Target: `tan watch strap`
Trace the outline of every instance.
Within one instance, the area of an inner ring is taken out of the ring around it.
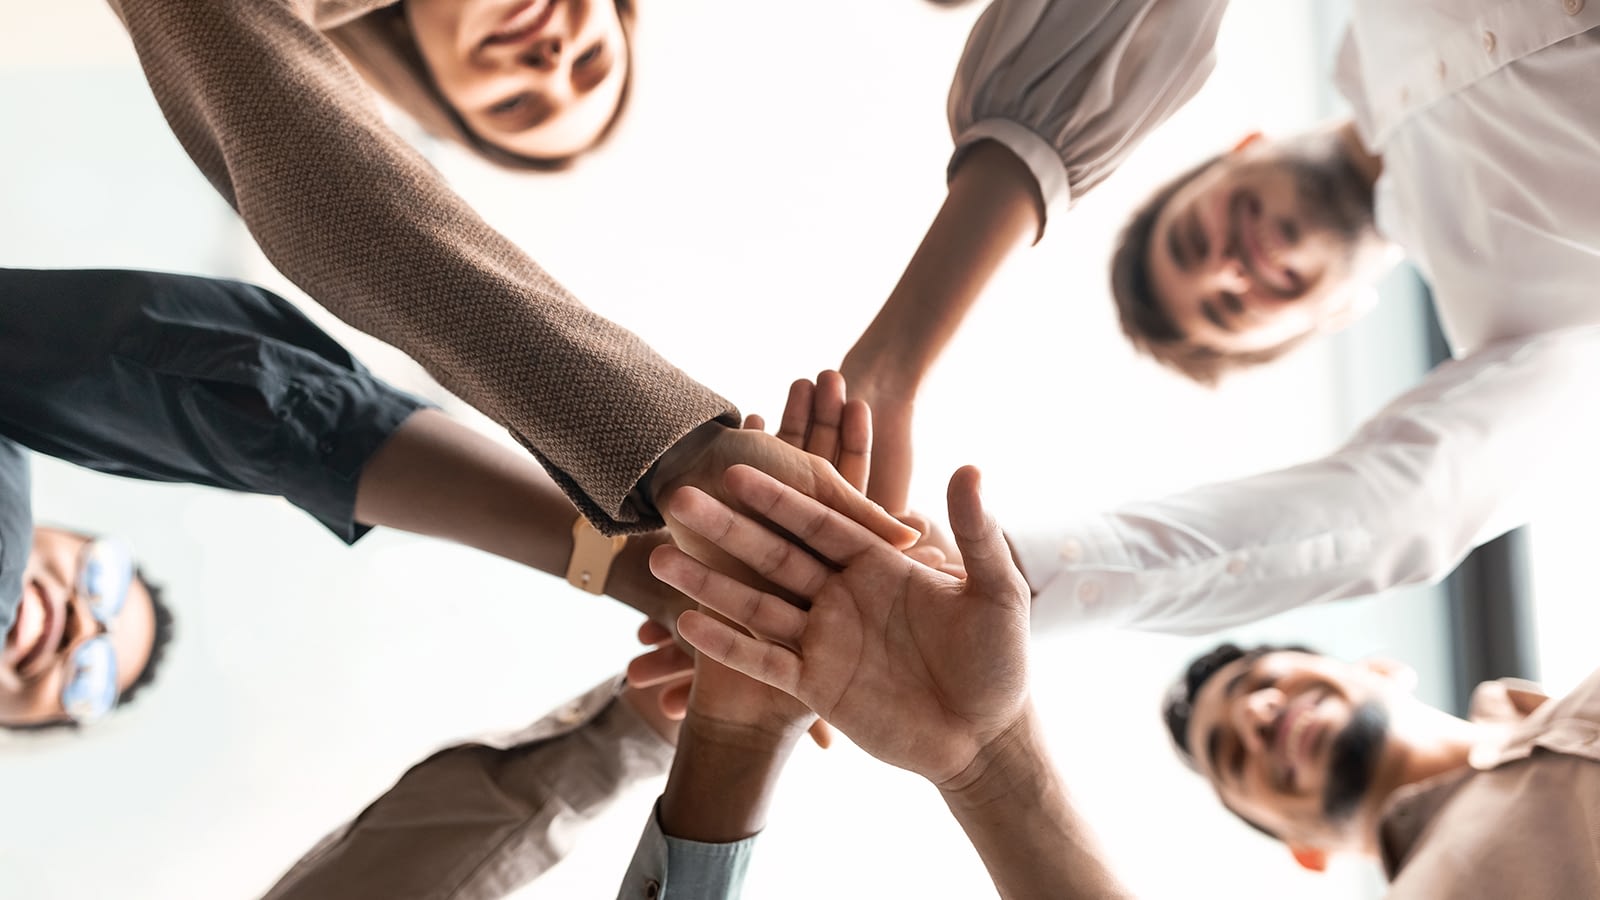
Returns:
[[[626,536],[607,537],[599,533],[586,518],[580,516],[574,523],[572,530],[573,548],[567,571],[567,580],[574,586],[597,595],[603,594],[613,560],[627,542]]]

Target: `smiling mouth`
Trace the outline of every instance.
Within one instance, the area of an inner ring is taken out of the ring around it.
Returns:
[[[537,36],[549,24],[556,6],[560,0],[529,0],[516,8],[488,35],[480,43],[480,47],[486,47],[502,44],[515,44]]]
[[[1266,289],[1269,294],[1284,299],[1292,297],[1298,289],[1298,279],[1271,260],[1263,245],[1261,234],[1262,230],[1263,206],[1259,196],[1252,191],[1240,190],[1233,195],[1229,204],[1230,244],[1252,280]]]
[[[1281,767],[1284,788],[1293,790],[1299,787],[1299,776],[1302,770],[1312,766],[1326,732],[1325,723],[1314,720],[1312,714],[1322,702],[1323,696],[1319,694],[1304,701],[1293,704],[1283,712],[1275,726],[1273,737]]]
[[[36,582],[29,585],[39,598],[43,622],[34,644],[14,663],[13,670],[24,679],[38,674],[36,665],[47,657],[54,646],[58,646],[65,637],[65,624],[62,620],[65,610],[52,603],[49,594]]]

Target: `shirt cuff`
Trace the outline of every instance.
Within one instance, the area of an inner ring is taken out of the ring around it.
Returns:
[[[1049,219],[1058,212],[1064,213],[1071,207],[1073,200],[1066,165],[1053,145],[1028,127],[1009,119],[993,118],[977,121],[956,135],[954,152],[947,170],[947,178],[952,176],[967,151],[978,142],[992,140],[1002,145],[1022,161],[1034,178],[1044,204],[1044,219],[1040,223],[1035,243],[1042,237]]]
[[[1030,533],[1007,533],[1008,541],[1034,595],[1032,606],[1032,627],[1037,633],[1054,629],[1119,625],[1128,617],[1130,598],[1123,596],[1132,584],[1133,569],[1122,541],[1102,517],[1085,518],[1064,529]]]
[[[651,814],[618,896],[620,900],[738,900],[757,836],[726,844],[706,843],[667,836],[661,829],[659,818],[660,804],[658,800]]]

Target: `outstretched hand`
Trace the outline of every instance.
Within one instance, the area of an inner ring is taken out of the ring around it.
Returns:
[[[831,731],[804,706],[790,696],[726,668],[711,659],[697,662],[661,634],[640,632],[640,640],[656,647],[633,661],[628,668],[629,682],[638,688],[679,680],[692,665],[696,679],[692,689],[686,681],[660,694],[669,714],[683,715],[690,706],[700,718],[731,726],[756,727],[776,736],[811,721],[811,735],[821,747],[831,744]],[[831,465],[854,490],[864,484],[869,468],[872,441],[870,411],[861,401],[846,402],[844,381],[837,371],[824,371],[814,383],[804,379],[793,382],[778,430],[779,439]],[[683,537],[700,558],[751,579],[755,576],[711,543],[688,531]],[[766,423],[754,414],[743,423],[746,430],[761,431]]]
[[[978,470],[968,467],[955,473],[949,487],[949,519],[969,576],[964,580],[928,568],[845,517],[754,469],[739,465],[725,474],[726,493],[773,525],[765,525],[695,488],[682,489],[668,500],[668,511],[687,529],[711,541],[783,591],[809,602],[804,610],[769,591],[748,586],[669,546],[652,554],[652,570],[665,581],[751,632],[745,633],[712,616],[692,611],[679,618],[680,635],[705,656],[796,697],[874,756],[948,787],[969,776],[983,749],[1022,721],[1026,707],[1029,592],[997,524],[981,507]]]
[[[836,471],[825,444],[816,451],[751,428],[734,429],[710,422],[684,437],[660,459],[651,475],[651,494],[657,505],[676,488],[691,485],[731,503],[736,502],[724,494],[722,472],[736,464],[751,465],[847,517],[897,547],[909,547],[918,537],[917,533],[868,498],[843,473]],[[843,428],[842,418],[836,426],[822,421],[817,428],[817,438],[827,438],[831,428]],[[676,539],[682,536],[666,509],[662,510]],[[841,399],[839,406],[841,417],[845,405]],[[867,472],[862,471],[863,488]]]

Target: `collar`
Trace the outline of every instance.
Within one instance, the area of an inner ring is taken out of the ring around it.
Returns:
[[[1387,801],[1379,821],[1379,853],[1386,876],[1392,880],[1416,848],[1426,829],[1471,777],[1530,757],[1536,749],[1600,761],[1600,670],[1595,671],[1572,693],[1554,702],[1537,685],[1517,678],[1483,683],[1474,692],[1470,706],[1470,721],[1485,726],[1483,739],[1470,750],[1469,764],[1396,790]]]

